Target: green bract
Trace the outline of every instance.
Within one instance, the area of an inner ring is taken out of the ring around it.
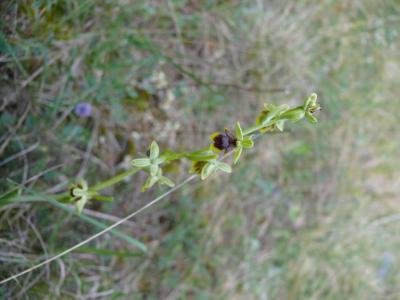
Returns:
[[[231,173],[232,171],[231,166],[226,163],[216,160],[211,160],[206,163],[205,164],[201,171],[201,179],[203,180],[205,179],[216,171],[219,170],[220,170],[227,173]]]
[[[289,110],[289,106],[285,104],[278,106],[276,106],[272,104],[264,104],[264,109],[261,113],[256,119],[256,125],[262,126],[259,131],[262,133],[264,133],[268,131],[272,131],[276,129],[283,131],[284,123],[284,119],[280,120],[282,114]]]

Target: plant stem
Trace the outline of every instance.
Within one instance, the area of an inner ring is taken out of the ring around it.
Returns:
[[[245,130],[243,130],[243,136],[246,136],[256,132],[263,128],[270,126],[276,122],[277,121],[273,121],[266,124],[264,124],[254,125]]]
[[[95,185],[90,188],[91,191],[98,191],[104,189],[121,181],[127,177],[134,174],[140,170],[139,168],[132,168],[109,179],[99,183]]]

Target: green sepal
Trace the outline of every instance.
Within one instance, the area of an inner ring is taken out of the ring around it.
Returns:
[[[150,165],[150,172],[151,176],[156,176],[159,170],[159,166],[157,164],[154,164]]]
[[[175,185],[175,183],[170,179],[164,176],[161,176],[159,179],[160,183],[166,185],[170,187],[174,187]]]
[[[236,138],[239,140],[243,140],[243,132],[239,122],[237,122],[236,125]]]
[[[150,159],[154,159],[158,157],[159,155],[159,147],[156,141],[153,141],[150,146],[150,153],[149,157]]]
[[[147,179],[145,183],[142,188],[142,192],[146,191],[146,190],[151,188],[158,180],[159,178],[156,176],[152,176],[150,175]]]
[[[317,94],[315,93],[313,93],[305,100],[304,105],[304,110],[306,111],[310,109],[312,107],[316,106],[317,100]]]
[[[134,167],[141,168],[147,167],[151,165],[151,162],[149,158],[137,158],[139,159],[135,159],[131,161],[131,163]]]
[[[307,119],[310,123],[316,123],[318,122],[317,118],[314,117],[310,112],[306,112],[305,115]]]

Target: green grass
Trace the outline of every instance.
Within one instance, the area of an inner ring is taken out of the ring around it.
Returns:
[[[29,267],[44,256],[58,253],[100,230],[87,221],[94,216],[77,217],[61,208],[42,203],[17,203],[16,198],[33,190],[40,193],[63,191],[79,175],[94,183],[124,170],[125,162],[144,151],[153,138],[164,148],[180,149],[207,146],[208,134],[238,121],[249,126],[264,102],[296,104],[315,90],[323,107],[317,127],[295,123],[285,134],[272,134],[257,141],[255,149],[246,154],[231,176],[223,176],[187,186],[160,205],[120,228],[119,235],[107,235],[48,266],[0,288],[4,299],[72,299],[86,297],[110,299],[398,299],[400,279],[396,266],[399,261],[399,162],[399,89],[400,62],[398,53],[400,20],[398,1],[281,1],[249,2],[233,1],[122,1],[66,0],[62,1],[3,1],[0,5],[0,95],[2,99],[0,119],[0,279]],[[145,177],[139,174],[106,192],[116,198],[112,203],[91,204],[90,211],[122,218],[151,200],[159,191],[139,193]],[[82,101],[92,103],[96,113],[89,119],[80,119],[73,112],[74,105]],[[173,165],[168,173],[177,179],[184,179],[186,170]],[[137,240],[149,247],[145,255],[138,253]]]

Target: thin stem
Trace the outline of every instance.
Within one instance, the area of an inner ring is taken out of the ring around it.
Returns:
[[[255,125],[253,126],[252,126],[245,130],[243,130],[243,136],[246,136],[251,134],[267,126],[263,125]]]
[[[86,239],[80,242],[60,253],[51,257],[50,258],[27,269],[19,273],[13,275],[0,281],[0,285],[15,279],[23,275],[41,267],[70,253],[76,249],[84,245],[115,228],[143,211],[152,206],[173,192],[179,189],[183,186],[197,177],[197,175],[192,175],[179,184],[169,190],[144,206],[128,215],[102,230]],[[133,172],[132,170],[128,170],[128,171],[116,176],[117,177],[121,177],[121,175],[125,174],[129,171]],[[125,177],[129,175],[128,173]]]
[[[273,125],[278,120],[274,120],[266,124],[261,124],[252,126],[246,130],[243,131],[243,136],[246,136],[254,133],[258,131],[263,128]]]
[[[192,154],[196,154],[205,152],[209,150],[210,148],[208,147],[207,147],[191,152],[185,153],[185,157]]]
[[[123,180],[127,177],[134,174],[140,170],[140,168],[132,168],[109,179],[99,183],[95,185],[90,188],[91,191],[98,191],[102,190],[119,182]]]

